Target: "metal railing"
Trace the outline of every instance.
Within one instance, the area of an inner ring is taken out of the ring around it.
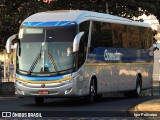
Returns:
[[[14,95],[15,93],[15,89],[13,80],[11,80],[11,74],[10,73],[6,73],[6,77],[7,81],[4,81],[4,72],[3,68],[4,70],[3,66],[0,66],[0,95],[4,95],[2,96],[9,95]]]

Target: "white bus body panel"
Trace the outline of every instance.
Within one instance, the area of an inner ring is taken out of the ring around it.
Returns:
[[[17,78],[16,85],[17,95],[22,96],[39,96],[41,95],[37,93],[37,90],[48,90],[49,94],[45,95],[43,94],[42,96],[60,97],[64,97],[83,96],[88,95],[89,91],[90,80],[94,74],[97,78],[97,87],[98,93],[113,92],[119,92],[129,90],[134,90],[136,87],[136,81],[137,75],[139,72],[142,76],[142,88],[144,89],[151,88],[152,72],[153,65],[149,64],[145,64],[137,63],[104,63],[106,64],[100,63],[95,63],[91,64],[89,63],[85,63],[77,72],[73,73],[72,72],[72,77],[70,80],[61,82],[59,83],[45,84],[45,88],[42,87],[42,84],[31,84],[26,82],[20,81]],[[28,22],[27,27],[30,27],[30,22],[42,22],[40,23],[59,21],[73,21],[77,23],[78,24],[82,23],[84,21],[100,21],[104,22],[121,24],[132,25],[137,26],[150,27],[148,24],[140,22],[136,22],[131,20],[107,14],[98,13],[94,12],[86,11],[74,10],[70,10],[72,11],[53,11],[37,13],[29,17],[22,22],[22,26],[25,26]],[[70,91],[67,94],[66,90]]]
[[[151,88],[152,78],[152,73],[153,69],[152,64],[132,64],[134,63],[128,64],[118,64],[114,63],[104,64],[99,63],[95,64],[88,64],[90,63],[86,64],[86,72],[85,74],[87,79],[89,79],[93,72],[95,72],[97,79],[98,83],[97,88],[98,86],[98,90],[97,93],[114,92],[120,92],[124,91],[135,90],[136,86],[136,81],[138,73],[140,73],[142,76],[142,89],[146,89]]]

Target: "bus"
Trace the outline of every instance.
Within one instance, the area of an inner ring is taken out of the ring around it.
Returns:
[[[6,47],[8,53],[10,53],[13,48],[16,53],[16,71],[15,84],[16,94],[21,97],[33,97],[36,104],[42,104],[45,98],[50,97],[56,98],[59,97],[84,97],[87,101],[92,102],[103,94],[113,92],[119,92],[123,93],[128,97],[136,97],[140,96],[142,90],[149,89],[152,85],[153,59],[153,50],[151,49],[152,45],[152,31],[150,25],[142,22],[132,21],[132,20],[108,14],[82,10],[62,10],[58,11],[50,11],[37,13],[30,16],[21,23],[18,34],[13,35],[7,40]]]

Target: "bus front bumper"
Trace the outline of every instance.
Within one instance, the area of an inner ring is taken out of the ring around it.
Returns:
[[[16,91],[16,95],[20,97],[35,96],[53,97],[73,97],[78,96],[82,93],[78,92],[77,91],[77,84],[76,80],[71,80],[59,83],[43,84],[35,84],[25,83],[21,81],[19,81],[17,80],[15,84]]]

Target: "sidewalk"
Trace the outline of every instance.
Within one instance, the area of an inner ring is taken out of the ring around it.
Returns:
[[[151,100],[146,101],[138,104],[133,108],[132,108],[130,112],[136,119],[141,120],[160,120],[160,95],[158,98],[154,98]]]
[[[156,111],[156,112],[159,111],[160,113],[160,97],[159,99],[155,99],[144,102],[139,104],[135,106],[134,111],[141,111],[139,112],[147,111],[151,112],[152,110],[153,112]]]
[[[0,93],[0,99],[7,99],[16,98],[18,97],[14,94],[8,95],[1,95]]]

